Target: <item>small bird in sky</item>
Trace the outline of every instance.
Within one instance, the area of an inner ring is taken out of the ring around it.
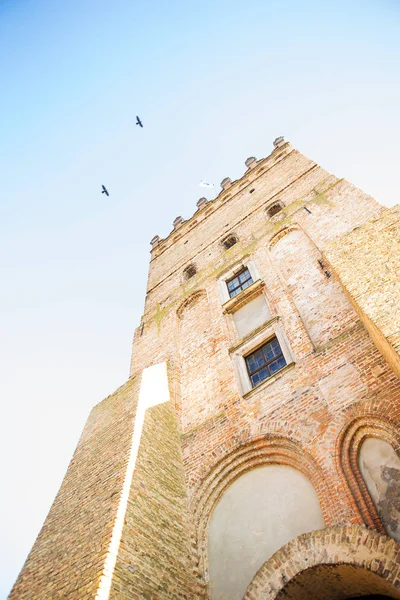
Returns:
[[[102,195],[104,193],[107,195],[105,196],[109,196],[109,193],[107,189],[103,184],[102,187],[102,193],[101,191]]]
[[[139,117],[140,116],[136,116],[136,125],[139,125],[142,129],[143,127],[143,126],[142,122]]]

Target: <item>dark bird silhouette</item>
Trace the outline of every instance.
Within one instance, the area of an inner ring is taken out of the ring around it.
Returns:
[[[142,122],[138,116],[136,116],[136,125],[139,125],[142,129],[143,127],[143,126]]]
[[[109,197],[109,193],[107,189],[103,184],[102,186],[102,192],[100,193],[105,193],[107,197],[108,195]]]

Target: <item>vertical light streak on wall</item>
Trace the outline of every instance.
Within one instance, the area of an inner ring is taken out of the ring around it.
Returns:
[[[112,533],[111,540],[95,600],[108,600],[111,588],[113,574],[115,566],[123,529],[123,525],[128,502],[129,494],[139,448],[146,410],[151,407],[169,401],[169,393],[167,369],[167,364],[164,362],[144,369],[142,373],[142,377],[132,439],[131,447],[122,491]]]

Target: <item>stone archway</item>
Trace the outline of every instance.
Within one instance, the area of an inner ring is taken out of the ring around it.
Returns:
[[[358,525],[346,527],[336,526],[302,535],[289,542],[263,564],[248,587],[243,600],[306,600],[311,597],[317,600],[333,600],[363,596],[367,598],[391,598],[400,599],[400,545],[386,536]]]

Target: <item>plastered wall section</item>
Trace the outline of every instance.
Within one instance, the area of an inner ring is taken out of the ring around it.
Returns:
[[[95,598],[109,546],[129,455],[140,381],[139,376],[129,381],[92,410],[62,484],[41,531],[9,596],[10,600],[46,599],[91,600]]]
[[[177,428],[176,415],[170,401],[163,404],[147,409],[144,422],[138,456],[131,486],[120,545],[109,600],[137,600],[146,598],[151,600],[204,598],[204,588],[192,558],[190,543],[190,526],[187,515],[185,486],[179,433]]]
[[[355,229],[325,249],[325,254],[346,291],[349,298],[379,350],[395,373],[400,377],[400,205],[383,211],[378,217]]]

